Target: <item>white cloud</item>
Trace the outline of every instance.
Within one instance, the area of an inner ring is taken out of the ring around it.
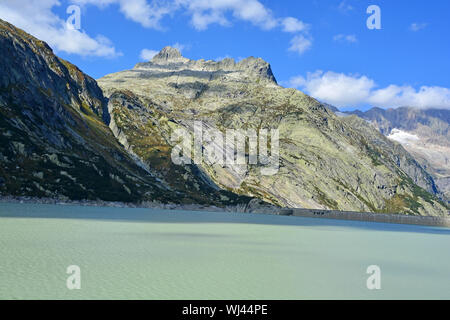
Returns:
[[[377,88],[375,81],[365,76],[355,75],[348,75],[341,73],[317,71],[316,72],[307,74],[306,78],[301,76],[293,77],[289,82],[289,86],[302,89],[307,93],[319,100],[329,103],[338,107],[356,107],[364,105],[369,105],[381,107],[389,107],[410,106],[424,108],[441,108],[450,109],[450,89],[442,87],[436,87],[422,86],[417,90],[410,86],[406,86],[390,85],[384,88]]]
[[[301,55],[302,54],[306,51],[311,48],[312,44],[312,40],[308,38],[307,38],[303,35],[297,35],[290,41],[291,45],[288,50],[291,51],[296,52]]]
[[[138,23],[147,28],[161,29],[160,21],[164,16],[168,15],[177,10],[178,6],[176,2],[158,1],[153,1],[149,2],[145,0],[71,0],[71,2],[81,5],[91,4],[103,8],[113,4],[118,5],[121,13],[128,19]]]
[[[291,46],[289,50],[301,54],[312,46],[312,37],[307,34],[309,25],[293,17],[278,18],[273,15],[272,11],[257,0],[116,0],[68,0],[68,4],[72,3],[81,6],[94,5],[100,8],[111,6],[116,6],[125,17],[147,28],[162,29],[161,20],[166,16],[171,16],[177,11],[182,11],[191,16],[191,23],[196,30],[204,30],[213,24],[228,26],[232,24],[231,18],[248,22],[264,30],[279,28],[284,32],[297,33],[291,41]],[[111,57],[120,55],[108,39],[100,35],[94,37],[89,35],[83,30],[72,30],[66,26],[65,20],[52,12],[53,8],[62,4],[57,0],[0,0],[0,17],[12,23],[46,42],[57,51],[61,51],[86,56],[94,56]],[[179,45],[180,52],[185,49],[183,45]],[[83,22],[83,14],[80,18]]]
[[[157,54],[158,54],[158,51],[154,50],[146,49],[142,49],[140,53],[140,59],[145,61],[149,61],[150,60]]]
[[[422,29],[424,29],[427,25],[427,23],[412,23],[410,26],[410,30],[416,32]]]
[[[181,53],[186,49],[188,49],[186,45],[181,44],[177,42],[177,43],[172,44],[172,47],[179,50]]]
[[[396,141],[402,144],[407,144],[411,142],[418,141],[419,139],[419,137],[418,136],[399,129],[394,128],[391,132],[387,137],[388,138],[392,140]]]
[[[339,10],[343,12],[348,12],[353,10],[354,9],[353,6],[350,5],[346,2],[348,1],[343,0],[345,1],[341,1],[338,7]]]
[[[282,19],[278,19],[274,17],[271,10],[265,7],[262,3],[257,0],[170,0],[73,0],[70,1],[80,5],[85,5],[90,4],[102,8],[112,5],[118,5],[120,10],[127,18],[140,24],[145,27],[157,29],[161,29],[161,21],[165,16],[170,15],[179,10],[184,10],[187,14],[191,16],[191,22],[194,28],[198,30],[204,30],[213,24],[218,24],[224,26],[232,25],[227,14],[237,19],[249,22],[265,30],[272,29],[281,25],[286,32],[292,32],[301,31],[305,29],[307,25],[295,18],[290,17]]]
[[[266,7],[258,0],[157,0],[71,0],[71,2],[82,5],[91,4],[102,8],[111,5],[118,5],[120,10],[127,18],[140,24],[145,27],[161,29],[161,21],[165,16],[170,15],[179,10],[184,10],[187,14],[191,16],[191,22],[194,28],[198,30],[204,30],[213,24],[218,24],[224,26],[230,26],[231,22],[227,16],[229,14],[236,19],[249,22],[265,30],[269,30],[282,25],[284,32],[293,32],[304,31],[308,26],[298,19],[291,17],[281,19],[275,18],[271,10]]]
[[[0,4],[0,18],[9,22],[38,38],[47,42],[54,50],[85,56],[91,56],[112,57],[120,55],[111,43],[106,37],[99,35],[94,38],[90,36],[83,30],[76,30],[68,28],[65,21],[52,12],[52,8],[60,5],[59,0],[2,0]]]
[[[342,34],[338,34],[333,37],[333,40],[339,42],[343,42],[356,43],[357,41],[356,35],[353,34],[349,35]]]
[[[423,86],[416,90],[410,86],[403,86],[391,85],[382,89],[374,90],[369,100],[370,103],[381,106],[389,104],[395,106],[412,106],[424,108],[441,108],[450,109],[450,89],[447,88],[434,86],[435,87]]]
[[[295,18],[291,17],[287,17],[282,20],[283,30],[285,32],[299,32],[308,30],[309,26],[303,22]]]
[[[145,48],[141,50],[140,55],[140,59],[144,61],[148,61],[152,59],[155,55],[159,53],[159,51],[158,50],[154,50]],[[178,49],[181,52],[186,49],[188,48],[188,46],[181,44],[177,42],[177,43],[172,44],[171,47]]]
[[[224,26],[231,24],[226,15],[229,11],[235,18],[249,22],[264,29],[271,29],[277,26],[277,20],[273,17],[272,12],[263,5],[258,0],[246,0],[248,1],[234,0],[176,0],[175,2],[179,5],[184,7],[192,17],[191,22],[196,30],[205,30],[210,24],[218,24]]]
[[[157,0],[151,1],[151,5],[147,0],[71,0],[79,4],[92,4],[102,7],[114,4],[119,5],[121,11],[129,19],[139,23],[145,27],[157,29],[162,29],[161,24],[161,20],[165,15],[170,15],[179,10],[183,10],[186,13],[191,16],[191,24],[197,30],[206,30],[210,25],[217,24],[221,26],[232,26],[229,15],[236,19],[249,22],[258,27],[264,30],[270,30],[280,26],[284,32],[295,33],[307,32],[310,26],[294,17],[276,18],[270,9],[266,8],[259,0],[175,0],[171,1]],[[291,40],[291,46],[289,50],[297,52],[301,54],[312,46],[312,37],[305,38],[303,35],[298,35]]]
[[[200,30],[205,30],[212,24],[218,24],[222,26],[230,26],[231,22],[227,17],[227,13],[230,12],[234,18],[249,22],[265,30],[269,30],[277,27],[281,27],[282,31],[291,33],[300,32],[307,32],[310,26],[294,17],[275,18],[270,10],[256,0],[248,0],[244,1],[240,0],[175,0],[179,6],[183,6],[192,17],[191,22],[195,29]],[[300,54],[312,47],[312,36],[305,37],[301,34],[294,37],[291,41],[291,46],[289,50]]]
[[[234,18],[252,23],[254,25],[259,27],[264,30],[270,30],[281,26],[282,31],[291,33],[300,32],[304,32],[308,30],[310,26],[294,17],[275,18],[271,10],[267,8],[257,0],[248,0],[244,1],[240,0],[176,0],[177,5],[184,8],[191,17],[191,22],[194,28],[198,30],[204,30],[213,24],[218,24],[222,26],[231,26],[232,23],[227,16],[227,13],[231,13]]]
[[[297,81],[293,85],[304,88],[306,92],[310,94],[314,97],[337,106],[343,106],[359,104],[362,100],[366,99],[375,83],[371,80],[364,76],[359,77],[345,76],[347,75],[330,72],[323,73],[322,71],[317,71],[313,73],[308,73],[306,78],[299,77],[293,78]]]
[[[306,79],[302,76],[294,76],[296,77],[292,77],[289,81],[281,81],[280,83],[283,85],[294,88],[298,88],[303,87],[306,83]]]

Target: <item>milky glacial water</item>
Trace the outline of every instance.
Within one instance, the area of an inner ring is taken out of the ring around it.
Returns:
[[[143,209],[0,203],[0,299],[330,299],[429,299],[450,298],[450,229],[443,228],[263,215],[175,211]],[[66,286],[66,267],[77,264],[81,270],[81,290],[69,290]],[[366,286],[367,275],[366,270],[369,265],[378,265],[381,270],[381,290],[368,290]]]

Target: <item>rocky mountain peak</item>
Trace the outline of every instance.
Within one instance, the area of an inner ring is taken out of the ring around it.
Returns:
[[[274,82],[276,82],[276,80],[271,69],[271,68],[270,64],[261,58],[256,58],[252,56],[242,60],[236,64],[239,70],[243,70],[256,74],[261,77],[266,78]]]
[[[232,79],[246,81],[253,81],[257,78],[267,80],[272,83],[276,83],[276,80],[272,72],[270,64],[261,58],[257,58],[252,56],[237,62],[232,58],[225,58],[219,61],[201,59],[194,60],[183,57],[178,49],[168,46],[166,46],[156,55],[150,61],[136,64],[133,70],[141,70],[145,72],[145,76],[149,76],[150,73],[167,72],[174,72],[178,75],[203,76],[207,74],[212,78],[226,74],[230,75],[235,74],[227,78]]]
[[[178,62],[185,62],[189,60],[189,59],[183,57],[178,49],[170,46],[166,46],[157,54],[152,58],[151,62],[161,64],[161,63]]]

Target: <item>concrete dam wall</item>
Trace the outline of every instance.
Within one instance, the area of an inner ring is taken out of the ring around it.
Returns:
[[[369,222],[392,223],[402,224],[421,225],[429,226],[450,227],[450,217],[420,216],[413,216],[398,214],[363,213],[362,212],[340,211],[330,210],[289,208],[291,209],[282,209],[280,213],[282,215],[316,218],[323,218],[345,220],[365,221]]]

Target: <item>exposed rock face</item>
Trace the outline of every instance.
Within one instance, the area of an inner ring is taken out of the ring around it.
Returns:
[[[149,74],[164,76],[166,72],[171,73],[176,72],[180,75],[197,77],[211,80],[216,79],[240,81],[247,81],[252,80],[256,81],[261,80],[276,83],[276,81],[269,64],[260,58],[249,57],[238,62],[231,58],[226,58],[220,61],[191,60],[183,57],[177,49],[170,47],[164,47],[158,54],[154,56],[150,62],[138,63],[132,71],[138,72],[144,76]]]
[[[183,180],[180,187],[159,179],[160,174],[154,172],[133,154],[124,134],[125,129],[114,125],[117,118],[110,119],[107,100],[95,81],[68,62],[55,56],[47,44],[0,19],[0,195],[49,197],[76,200],[81,199],[134,202],[147,201],[157,201],[165,203],[190,203],[224,205],[249,202],[251,198],[238,196],[197,179],[194,186],[186,187],[182,176],[177,178]],[[120,96],[115,96],[111,102],[123,103]],[[136,101],[131,100],[132,106],[137,109]],[[126,109],[131,105],[121,104]]]
[[[162,65],[170,63],[184,63],[190,60],[183,57],[178,49],[174,48],[168,46],[168,47],[163,48],[159,53],[152,58],[152,62],[156,64]]]
[[[436,182],[440,196],[448,203],[450,200],[450,110],[426,109],[421,109],[409,107],[403,107],[395,109],[387,109],[373,108],[365,112],[351,112],[370,122],[376,128],[390,139],[398,142],[415,157],[420,164],[431,174]],[[412,172],[411,176],[416,176]]]
[[[5,22],[0,21],[0,194],[5,195],[134,202],[147,201],[188,204],[193,203],[211,206],[235,206],[258,212],[264,211],[269,203],[278,206],[385,212],[401,212],[424,215],[447,215],[447,210],[431,193],[435,188],[433,181],[400,145],[391,142],[357,117],[339,118],[325,106],[299,91],[278,86],[268,63],[258,58],[248,58],[236,63],[232,58],[219,61],[196,61],[185,58],[174,48],[165,48],[149,62],[136,65],[134,69],[109,75],[99,80],[102,91],[95,81],[68,62],[58,58],[46,44]],[[193,120],[201,122],[201,130],[252,129],[256,131],[279,129],[279,170],[273,175],[262,174],[263,164],[225,166],[208,163],[177,165],[172,161],[171,154],[176,143],[172,138],[178,128],[189,134],[196,130]]]
[[[202,130],[216,129],[225,134],[227,129],[268,129],[279,129],[280,167],[275,175],[261,175],[261,165],[227,166],[204,162],[197,167],[202,176],[221,188],[239,194],[257,197],[273,204],[286,207],[326,208],[344,210],[387,212],[401,212],[424,215],[447,215],[447,209],[432,194],[436,188],[432,178],[402,147],[392,142],[359,118],[338,118],[330,109],[308,96],[296,90],[283,88],[277,85],[269,64],[261,59],[249,58],[236,63],[233,59],[225,59],[219,62],[187,59],[172,48],[165,48],[149,62],[137,64],[133,69],[108,75],[98,80],[105,94],[110,97],[111,117],[133,151],[142,161],[150,166],[158,164],[158,172],[174,172],[184,167],[172,164],[169,155],[174,143],[170,138],[175,130],[182,128],[193,135],[193,121],[202,121]],[[116,101],[120,95],[122,102]]]
[[[1,162],[0,175],[5,182],[0,188],[2,194],[78,199],[96,199],[124,201],[136,201],[150,189],[151,179],[146,179],[141,170],[115,140],[109,129],[102,121],[103,116],[108,117],[106,100],[95,80],[86,75],[73,65],[55,56],[47,44],[0,20],[0,156]]]

